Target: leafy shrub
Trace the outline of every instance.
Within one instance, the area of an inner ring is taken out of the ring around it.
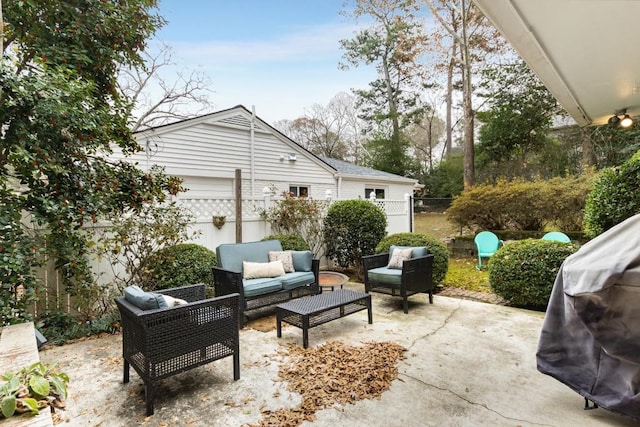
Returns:
[[[326,256],[342,268],[353,268],[358,278],[362,277],[361,256],[373,254],[377,245],[386,234],[387,219],[381,208],[367,200],[358,200],[351,200],[337,201],[330,206],[324,221],[324,240],[326,244]]]
[[[495,185],[487,184],[474,186],[454,198],[451,206],[447,211],[448,219],[457,225],[475,230],[519,230],[542,231],[548,225],[553,224],[557,227],[567,231],[579,231],[582,227],[583,210],[593,177],[588,174],[584,176],[556,178],[547,181],[543,180],[529,181],[518,179],[512,181],[500,180]]]
[[[584,219],[585,225],[585,233],[593,238],[628,218],[640,212],[640,194],[637,190],[640,185],[640,151],[619,167],[606,169],[602,171],[596,180],[586,202]]]
[[[443,283],[448,270],[449,258],[449,253],[446,245],[441,242],[437,239],[428,235],[420,233],[396,233],[388,236],[382,239],[375,249],[375,253],[380,253],[389,252],[391,245],[402,246],[427,246],[429,253],[434,254],[433,269],[433,274],[432,276],[434,285],[439,285]]]
[[[297,235],[275,234],[264,237],[262,240],[280,240],[283,250],[287,250],[304,251],[310,250],[310,246],[301,236]]]
[[[211,267],[218,263],[214,252],[202,246],[195,244],[179,244],[161,249],[144,260],[144,269],[142,288],[152,290],[167,289],[199,283],[213,285],[213,278]]]
[[[44,312],[39,318],[36,323],[37,328],[47,339],[47,345],[62,345],[69,341],[103,333],[113,333],[119,330],[120,322],[120,316],[118,310],[113,310],[91,320],[84,320],[72,314],[59,310]]]
[[[539,309],[544,309],[547,304],[559,269],[565,258],[577,251],[578,246],[572,243],[565,243],[535,239],[526,239],[506,244],[501,248],[489,259],[488,268],[490,285],[493,291],[514,305]]]

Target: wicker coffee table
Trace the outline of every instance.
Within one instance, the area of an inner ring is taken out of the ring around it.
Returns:
[[[343,289],[300,298],[298,298],[276,306],[277,338],[281,338],[281,325],[283,321],[303,329],[303,347],[308,349],[308,329],[365,309],[368,309],[368,323],[372,325],[371,295],[366,293]]]

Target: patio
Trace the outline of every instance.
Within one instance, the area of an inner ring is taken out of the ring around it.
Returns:
[[[432,306],[425,294],[411,298],[409,315],[402,313],[401,299],[373,293],[373,324],[368,325],[366,310],[311,329],[309,336],[310,349],[332,340],[358,346],[371,341],[392,341],[408,349],[398,366],[398,377],[380,399],[358,401],[354,404],[338,405],[316,412],[316,421],[302,425],[329,426],[416,426],[471,426],[480,425],[503,426],[560,426],[571,425],[594,426],[635,426],[634,421],[602,409],[584,411],[582,397],[554,379],[537,372],[535,354],[543,313],[437,295]],[[60,368],[70,375],[68,409],[59,413],[68,426],[246,426],[259,424],[263,411],[294,407],[300,402],[300,396],[287,390],[286,384],[278,380],[281,344],[294,344],[301,347],[301,330],[291,326],[284,326],[281,339],[276,338],[275,317],[271,315],[248,323],[240,333],[241,355],[241,379],[234,382],[231,357],[168,379],[157,387],[155,416],[145,418],[143,382],[132,371],[130,384],[122,385],[121,337],[117,335],[82,341],[41,351],[39,356],[44,363],[58,360]],[[350,283],[345,288],[361,290],[363,285]]]

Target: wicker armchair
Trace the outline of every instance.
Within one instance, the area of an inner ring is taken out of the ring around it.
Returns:
[[[417,293],[428,293],[429,297],[429,303],[433,305],[433,285],[432,274],[433,254],[405,260],[401,270],[393,270],[386,268],[389,261],[389,253],[361,257],[364,272],[365,292],[379,292],[402,297],[403,301],[403,309],[404,313],[408,313],[408,297]]]
[[[186,300],[188,304],[162,309],[142,310],[121,297],[115,298],[122,320],[124,370],[123,383],[129,383],[129,365],[133,367],[145,384],[146,408],[147,417],[153,414],[154,385],[161,380],[179,373],[228,356],[233,356],[234,381],[240,379],[239,346],[239,306],[238,293],[205,300],[205,285],[199,284],[161,291],[159,293]]]

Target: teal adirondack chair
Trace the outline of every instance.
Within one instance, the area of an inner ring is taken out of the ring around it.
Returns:
[[[503,243],[493,232],[487,231],[482,231],[475,236],[474,241],[478,257],[478,263],[476,267],[479,270],[481,270],[483,266],[482,262],[482,258],[490,258],[499,248]]]
[[[561,232],[557,231],[553,231],[545,234],[542,238],[542,240],[546,240],[557,241],[566,243],[570,243],[571,241],[569,237],[565,234]]]

